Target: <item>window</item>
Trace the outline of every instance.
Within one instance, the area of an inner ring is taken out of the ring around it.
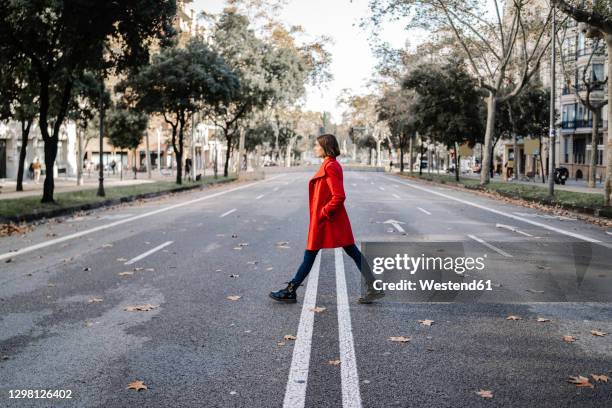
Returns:
[[[564,163],[568,163],[569,159],[569,142],[568,137],[565,137],[564,140]]]
[[[573,158],[574,158],[573,162],[577,164],[584,164],[585,162],[585,157],[586,149],[585,138],[576,138],[574,139],[573,150]]]
[[[604,72],[604,65],[602,64],[593,64],[592,69],[592,80],[595,81],[602,81],[605,79]]]

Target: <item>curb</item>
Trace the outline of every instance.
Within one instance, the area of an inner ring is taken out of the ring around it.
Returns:
[[[76,212],[89,210],[116,205],[141,199],[157,197],[174,193],[187,191],[197,189],[203,190],[207,187],[237,181],[236,177],[217,181],[214,183],[209,183],[197,185],[179,187],[175,189],[162,191],[145,193],[133,195],[110,199],[94,203],[91,203],[68,207],[36,213],[32,213],[19,216],[4,217],[0,217],[0,224],[28,222],[36,221],[42,219],[53,218],[71,214]]]
[[[612,219],[612,208],[596,207],[587,207],[564,203],[559,203],[546,199],[542,199],[523,197],[518,194],[505,191],[493,190],[488,190],[478,185],[471,186],[461,184],[454,182],[442,182],[418,177],[406,174],[397,176],[407,178],[428,182],[434,184],[452,186],[463,189],[498,194],[504,197],[545,205],[552,209],[559,208],[597,217]]]

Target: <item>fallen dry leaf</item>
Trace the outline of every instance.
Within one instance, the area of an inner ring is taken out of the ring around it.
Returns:
[[[157,307],[158,306],[156,306],[149,304],[145,304],[141,305],[128,306],[123,310],[130,311],[149,311]]]
[[[287,343],[284,342],[277,342],[277,346],[283,346]]]
[[[153,268],[145,268],[145,271],[150,272],[155,271],[155,269]]]
[[[333,365],[336,366],[341,364],[341,361],[338,359],[334,360],[329,360],[328,363],[329,365]]]
[[[321,313],[325,311],[327,309],[324,307],[313,307],[315,308],[310,308],[309,310],[314,312],[315,313]]]
[[[563,341],[570,343],[574,342],[576,341],[576,337],[569,335],[566,335],[562,336]]]
[[[388,339],[394,342],[399,342],[403,343],[411,341],[409,337],[399,336],[392,336]]]
[[[507,317],[506,320],[511,320],[513,321],[522,320],[522,318],[518,316],[514,315],[511,315]]]
[[[583,387],[594,388],[593,384],[589,382],[589,378],[585,377],[578,375],[580,376],[570,376],[568,380],[569,383],[576,385],[576,387]]]
[[[32,229],[28,226],[19,226],[11,223],[9,224],[4,224],[0,225],[0,237],[8,236],[19,233],[20,234],[24,234]]]
[[[493,394],[491,390],[484,390],[482,389],[476,392],[475,393],[483,398],[493,398]]]
[[[245,242],[240,243],[238,245],[242,247],[244,246],[248,246],[249,244]]]
[[[117,275],[123,276],[127,276],[132,275],[135,273],[132,271],[124,271],[126,272],[122,272]]]
[[[230,295],[225,298],[232,301],[236,301],[240,299],[242,297],[238,295]]]
[[[98,303],[103,301],[103,299],[101,298],[92,298],[90,299],[89,299],[88,303]]]
[[[113,246],[113,244],[105,244],[101,247],[106,248],[114,247]]]
[[[267,271],[273,270],[275,268],[271,267],[266,268]]]
[[[127,261],[127,258],[122,257],[115,259],[119,262],[123,262]]]
[[[143,381],[138,380],[130,383],[128,385],[127,389],[133,389],[137,391],[139,391],[142,389],[148,389],[146,385],[145,385]]]
[[[594,336],[602,337],[607,335],[608,333],[598,330],[591,330],[591,334]]]
[[[541,323],[544,322],[550,322],[551,320],[547,318],[538,317],[536,320],[536,321]]]
[[[435,322],[432,320],[426,319],[424,320],[418,320],[419,323],[424,326],[430,326]]]
[[[239,274],[230,274],[229,277],[234,278],[238,278],[239,276]]]
[[[296,336],[292,335],[288,335],[290,334],[283,336],[284,340],[296,340],[297,338]]]
[[[605,382],[607,383],[609,377],[605,375],[601,375],[591,374],[591,378],[592,377],[594,381],[600,382]]]

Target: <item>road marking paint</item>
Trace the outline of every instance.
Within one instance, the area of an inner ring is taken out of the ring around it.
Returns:
[[[147,217],[199,202],[253,186],[257,184],[275,179],[285,175],[277,175],[265,180],[261,180],[248,184],[212,194],[202,197],[184,202],[175,204],[146,213],[140,214],[130,218],[123,219],[86,230],[75,233],[69,235],[26,247],[0,255],[0,260],[11,258],[40,249],[77,238],[99,231],[111,228],[139,219]]]
[[[238,210],[235,208],[232,209],[220,215],[220,218],[224,217]]]
[[[404,185],[452,200],[490,212],[509,218],[513,219],[533,225],[561,234],[582,240],[587,242],[596,243],[612,249],[612,245],[608,244],[596,239],[580,234],[558,228],[545,224],[508,213],[488,207],[446,194],[399,180],[393,180],[398,183]],[[384,176],[385,178],[393,179],[392,177]]]
[[[466,235],[476,241],[491,249],[500,254],[506,257],[511,257],[513,256],[509,254],[501,249],[498,248],[471,234]]]
[[[606,231],[606,234],[611,235],[612,235],[612,232],[608,231]]]
[[[134,263],[145,258],[146,257],[173,243],[173,241],[168,241],[164,243],[140,255],[126,262],[125,261],[125,265],[129,265]]]
[[[390,224],[394,227],[401,233],[405,233],[405,230],[399,225],[402,224],[406,224],[403,222],[391,219],[384,221],[383,224]]]
[[[402,198],[398,195],[394,193],[391,195],[397,199],[401,199]]]
[[[265,196],[265,194],[261,194],[259,195],[254,199],[258,200]]]
[[[319,251],[308,276],[308,281],[304,297],[300,320],[294,346],[291,365],[285,393],[283,407],[286,408],[303,408],[305,404],[309,366],[311,349],[314,320],[314,312],[312,309],[316,306],[316,302],[320,264],[320,260],[322,251]]]
[[[343,259],[343,252],[342,248],[335,248],[336,289],[337,295],[337,310],[338,318],[340,359],[342,395],[342,404],[343,408],[360,408],[362,405],[360,393],[359,382],[351,323],[350,308],[348,300],[346,280]]]
[[[496,223],[496,228],[501,228],[509,230],[513,232],[516,232],[525,236],[532,237],[534,236],[530,234],[517,229],[516,227],[508,225]]]
[[[424,213],[428,215],[430,215],[432,214],[428,211],[420,207],[417,207],[417,209]]]

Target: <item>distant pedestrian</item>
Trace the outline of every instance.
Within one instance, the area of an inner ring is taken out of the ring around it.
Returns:
[[[28,169],[28,176],[30,180],[32,180],[34,179],[34,175],[33,162],[31,162]]]
[[[192,166],[192,162],[191,158],[187,157],[185,161],[185,171],[186,179],[189,180],[193,181],[193,179],[191,173]]]
[[[289,282],[287,287],[268,294],[273,299],[280,302],[293,303],[297,302],[296,290],[309,273],[317,255],[320,249],[342,247],[347,254],[352,258],[365,279],[367,286],[367,290],[365,296],[359,298],[358,303],[369,303],[384,296],[384,291],[374,289],[374,277],[367,261],[355,243],[348,214],[344,206],[345,196],[342,167],[335,158],[341,154],[336,137],[331,134],[323,134],[316,139],[314,150],[315,155],[324,159],[319,169],[309,182],[309,193],[310,221],[307,242],[303,260],[294,278]],[[362,259],[365,265],[362,269]]]
[[[41,173],[42,165],[37,156],[32,164],[32,168],[34,173],[34,180],[37,185],[39,182],[40,177]]]
[[[113,175],[115,175],[115,171],[116,165],[117,164],[115,160],[112,160],[111,164],[110,164],[112,171]]]

